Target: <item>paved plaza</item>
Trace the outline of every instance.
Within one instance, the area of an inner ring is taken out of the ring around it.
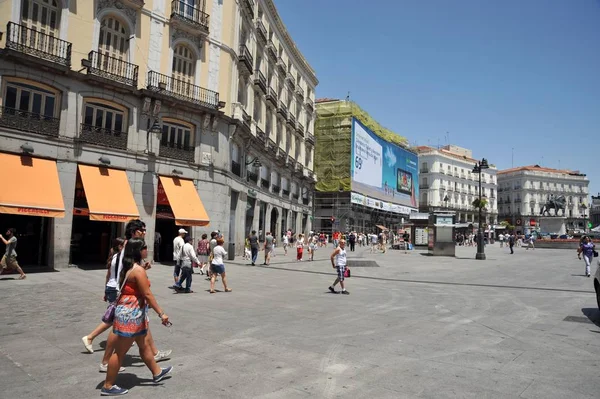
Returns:
[[[280,248],[270,267],[252,267],[239,259],[226,265],[232,293],[207,294],[208,282],[198,274],[194,274],[193,294],[175,294],[167,287],[172,283],[171,266],[156,264],[149,272],[154,294],[173,322],[171,330],[160,325],[157,316],[151,315],[151,326],[159,348],[173,350],[172,359],[161,364],[175,366],[172,377],[156,385],[133,347],[116,384],[130,389],[129,398],[397,398],[600,398],[600,319],[591,279],[584,277],[584,266],[573,251],[516,248],[513,256],[497,245],[487,247],[488,261],[475,261],[475,248],[457,248],[457,258],[427,257],[420,251],[371,254],[360,247],[351,257],[377,261],[376,267],[354,267],[347,282],[348,296],[329,294],[327,288],[335,278],[327,257],[333,248],[320,249],[314,262],[295,262],[295,253],[284,257]],[[64,269],[58,272],[30,274],[24,282],[5,276],[0,280],[0,398],[97,398],[105,375],[98,372],[106,333],[94,341],[95,354],[86,354],[80,339],[96,326],[105,308],[103,297],[104,270]]]

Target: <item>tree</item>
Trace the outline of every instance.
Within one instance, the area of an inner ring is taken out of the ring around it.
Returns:
[[[487,207],[488,201],[485,199],[476,199],[472,202],[472,206],[477,209],[482,209]]]
[[[500,225],[504,227],[509,231],[513,231],[514,230],[514,226],[512,225],[507,221],[502,221],[501,220]]]

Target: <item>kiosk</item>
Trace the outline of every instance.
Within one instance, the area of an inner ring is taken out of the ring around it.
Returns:
[[[454,239],[455,235],[455,230],[454,226],[456,215],[453,213],[443,212],[445,213],[430,213],[428,230],[429,234],[428,251],[429,255],[436,256],[455,256],[455,251],[456,247]]]

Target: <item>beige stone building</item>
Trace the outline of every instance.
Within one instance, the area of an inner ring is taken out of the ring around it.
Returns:
[[[1,181],[16,188],[0,193],[0,226],[18,228],[21,264],[62,268],[69,264],[100,263],[105,259],[112,238],[122,234],[125,221],[136,216],[146,221],[149,245],[158,236],[155,259],[171,260],[170,245],[177,229],[184,226],[195,238],[218,228],[224,235],[232,252],[241,253],[245,236],[249,230],[281,232],[289,227],[298,232],[310,230],[311,199],[314,185],[313,162],[314,89],[318,82],[314,72],[294,44],[271,0],[17,0],[0,2],[0,26],[4,27],[0,46],[0,167],[8,177]]]

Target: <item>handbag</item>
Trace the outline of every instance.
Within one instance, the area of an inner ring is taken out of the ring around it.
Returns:
[[[598,252],[594,250],[593,253],[593,257],[598,257],[599,256]]]
[[[345,278],[349,278],[351,277],[351,273],[350,268],[347,267],[344,271],[344,276]]]
[[[120,298],[122,290],[125,284],[126,283],[130,273],[133,269],[132,267],[132,269],[128,271],[122,284],[120,288],[116,298],[114,302],[110,303],[105,312],[102,318],[102,322],[106,323],[107,324],[112,324],[114,321],[115,313],[117,304]]]

